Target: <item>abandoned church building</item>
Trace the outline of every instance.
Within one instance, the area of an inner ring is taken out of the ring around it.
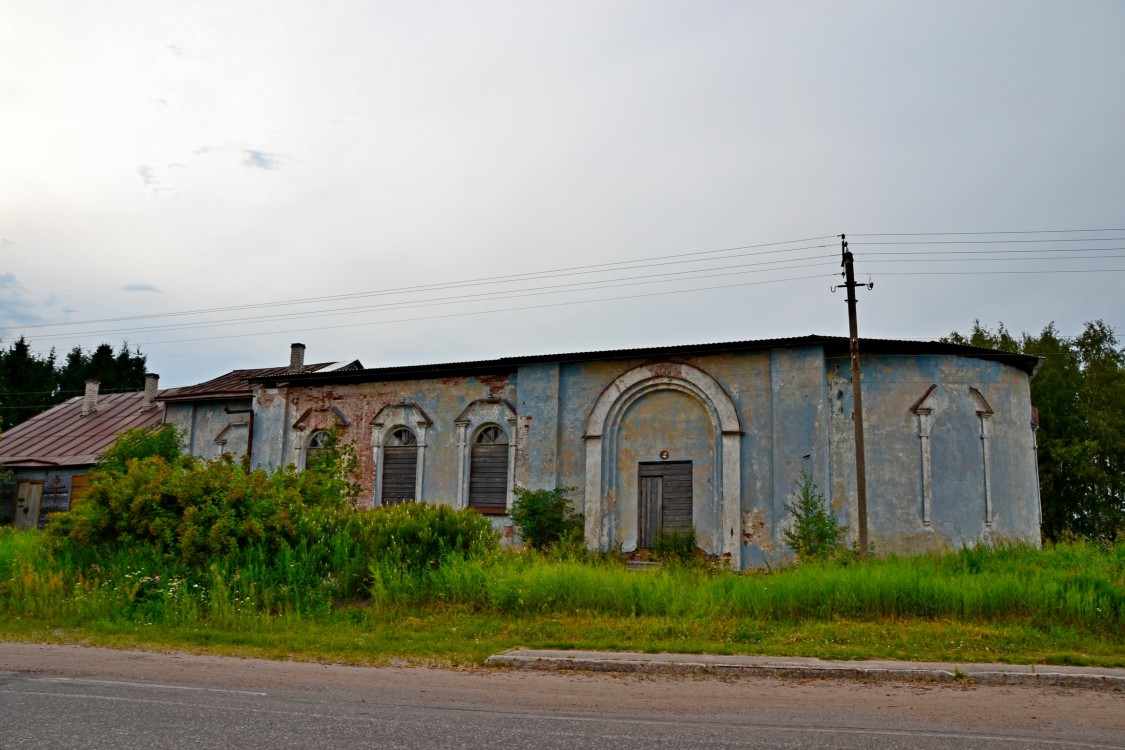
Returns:
[[[419,366],[364,368],[359,361],[305,365],[303,345],[293,344],[289,366],[234,371],[202,384],[160,393],[163,420],[182,431],[188,451],[206,458],[249,455],[253,467],[302,466],[333,428],[357,449],[363,505],[378,506],[413,500],[475,509],[506,529],[514,488],[574,487],[570,497],[585,517],[587,545],[593,549],[630,551],[650,547],[661,529],[695,529],[697,545],[709,554],[727,556],[735,567],[758,567],[784,556],[788,504],[803,472],[811,476],[853,541],[857,537],[853,413],[847,338],[811,337],[524,357]],[[1040,523],[1034,420],[1028,385],[1040,361],[1034,357],[942,343],[866,339],[861,341],[869,536],[878,552],[914,553],[1003,538],[1038,543]],[[136,400],[146,422],[152,420],[151,397]],[[22,466],[36,466],[37,457],[24,451]],[[84,418],[76,403],[68,408],[74,421]]]
[[[588,547],[629,551],[650,546],[660,528],[695,528],[698,547],[742,567],[758,566],[784,553],[785,508],[803,471],[811,475],[851,537],[855,538],[856,501],[850,368],[846,338],[814,337],[527,357],[435,365],[364,369],[357,366],[254,376],[252,463],[256,466],[301,465],[322,443],[324,431],[334,428],[357,448],[365,503],[376,506],[404,501],[442,502],[496,516],[502,526],[516,486],[532,488],[575,487],[571,497],[585,518]],[[1028,389],[1038,358],[962,346],[906,341],[863,340],[862,357],[866,433],[869,534],[878,551],[907,553],[997,539],[1039,540],[1040,515],[1033,416]]]

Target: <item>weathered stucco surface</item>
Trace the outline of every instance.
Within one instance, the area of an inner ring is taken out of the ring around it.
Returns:
[[[316,431],[336,427],[342,439],[354,445],[357,453],[363,505],[370,507],[376,503],[377,470],[374,435],[376,418],[388,406],[414,404],[430,421],[419,449],[425,451],[421,501],[455,505],[460,493],[458,467],[462,463],[465,446],[459,444],[458,417],[476,402],[502,399],[515,403],[515,377],[493,377],[467,377],[346,384],[321,387],[300,386],[262,389],[255,395],[255,428],[253,466],[303,465],[309,439]],[[497,424],[512,438],[513,426],[499,412],[486,421]],[[393,421],[381,427],[385,433],[402,426],[420,434],[419,424]],[[488,411],[493,404],[484,404],[478,408]]]
[[[637,469],[640,462],[692,461],[693,518],[698,546],[741,567],[764,565],[785,556],[786,507],[803,472],[810,474],[853,540],[856,535],[854,451],[850,375],[847,359],[827,358],[819,345],[728,351],[668,359],[598,358],[589,361],[533,362],[491,375],[262,387],[255,394],[253,463],[257,466],[301,465],[310,434],[334,426],[357,448],[365,506],[378,502],[380,442],[396,427],[407,426],[419,437],[421,501],[464,505],[468,478],[467,450],[483,425],[497,424],[511,444],[509,484],[533,488],[573,487],[573,505],[586,513],[587,542],[592,548],[631,550],[637,545]],[[867,450],[869,531],[878,552],[913,552],[999,538],[1038,541],[1039,513],[1027,373],[1018,368],[989,360],[956,355],[866,356],[862,359]],[[197,409],[192,426],[202,440],[218,425],[217,416]]]
[[[638,464],[642,462],[692,461],[693,491],[693,521],[698,545],[713,554],[721,552],[721,499],[715,496],[714,431],[704,407],[691,396],[674,390],[650,392],[629,406],[622,419],[617,434],[618,445],[615,496],[618,500],[615,510],[615,545],[625,551],[636,549],[638,528],[637,505],[638,492],[637,477]],[[667,458],[662,460],[662,451],[667,452]]]
[[[1023,372],[996,362],[952,356],[877,357],[862,358],[867,464],[869,536],[877,551],[902,553],[948,548],[994,539],[1010,539],[1038,543],[1040,522],[1028,377]],[[848,499],[839,509],[841,518],[854,528],[854,446],[850,370],[846,360],[831,362],[827,379],[832,403],[832,466],[835,493]],[[976,391],[992,412],[984,414]],[[984,443],[988,444],[987,482]],[[991,496],[991,515],[988,511],[987,494]],[[926,441],[930,455],[923,458]],[[928,479],[923,468],[929,462]]]
[[[183,437],[186,451],[193,455],[209,459],[227,455],[237,459],[243,458],[247,453],[250,418],[250,413],[238,413],[251,407],[251,399],[231,400],[205,400],[189,402],[170,402],[165,405],[165,423],[174,426]]]

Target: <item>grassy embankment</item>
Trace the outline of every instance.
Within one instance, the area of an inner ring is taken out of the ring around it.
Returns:
[[[807,564],[778,572],[741,574],[686,566],[631,573],[613,558],[587,561],[529,553],[495,552],[478,559],[450,558],[440,565],[416,571],[368,560],[341,534],[268,554],[254,548],[216,558],[190,569],[142,545],[90,551],[36,533],[0,529],[0,638],[38,641],[187,649],[258,656],[369,663],[397,660],[465,665],[479,663],[488,655],[514,646],[815,656],[833,659],[889,658],[922,660],[1030,662],[1125,666],[1125,545],[1061,544],[1040,550],[1020,547],[967,549],[947,555],[853,563]]]

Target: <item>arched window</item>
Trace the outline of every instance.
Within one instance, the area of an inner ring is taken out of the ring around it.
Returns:
[[[317,430],[310,436],[304,462],[306,468],[312,468],[317,466],[318,462],[323,460],[326,453],[334,447],[332,437],[328,431],[324,430]]]
[[[392,505],[415,500],[418,456],[418,439],[409,428],[401,427],[393,430],[384,443],[384,454],[382,464],[382,477],[380,499],[381,505]]]
[[[499,425],[489,424],[480,429],[476,435],[471,448],[468,501],[470,507],[489,514],[502,514],[506,512],[508,484],[508,467],[509,449],[507,433]]]

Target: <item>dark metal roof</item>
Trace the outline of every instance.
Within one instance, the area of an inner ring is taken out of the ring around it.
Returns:
[[[176,389],[174,393],[159,400],[173,402],[178,401],[223,400],[248,398],[252,396],[250,379],[270,379],[283,376],[287,377],[300,373],[311,373],[330,368],[337,370],[359,369],[361,365],[357,360],[342,366],[330,362],[305,365],[296,373],[287,366],[281,367],[246,369],[235,370],[213,379],[196,385]]]
[[[163,409],[158,407],[143,411],[144,392],[131,393],[99,395],[97,402],[97,411],[85,416],[81,414],[84,397],[72,398],[6,431],[0,438],[0,464],[8,468],[33,467],[66,467],[87,466],[95,463],[121,432],[131,428],[153,426],[162,423]],[[158,392],[158,397],[164,397],[173,390]]]
[[[552,362],[575,362],[686,356],[746,350],[816,346],[822,347],[828,357],[849,356],[849,340],[845,337],[812,335],[800,337],[653,347],[585,352],[508,357],[488,360],[305,373],[252,376],[247,379],[254,383],[275,383],[284,382],[315,384],[415,379],[486,374],[511,374],[523,365]],[[1003,363],[1033,375],[1042,360],[1037,357],[982,348],[937,342],[878,339],[860,339],[860,349],[862,354],[901,354],[910,355],[943,354],[990,360]]]

